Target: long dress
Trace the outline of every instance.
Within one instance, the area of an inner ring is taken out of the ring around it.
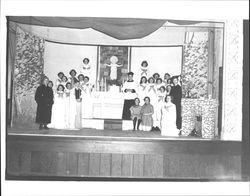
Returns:
[[[92,88],[90,83],[87,83],[82,86],[82,118],[89,119],[91,119],[93,116],[93,110],[92,106],[93,106],[92,102],[91,93]]]
[[[65,129],[66,127],[65,104],[65,93],[63,91],[59,91],[55,93],[55,98],[54,105],[52,109],[52,122],[50,126],[51,127],[57,129]]]
[[[138,97],[140,100],[140,105],[143,105],[144,101],[143,101],[146,95],[146,90],[147,84],[145,83],[141,84],[138,86]]]
[[[162,106],[164,103],[164,101],[166,94],[165,92],[159,92],[158,90],[157,95],[157,102],[155,110],[156,116],[156,123],[155,123],[157,127],[160,127],[161,116],[161,112]]]
[[[152,116],[154,112],[154,109],[152,105],[150,104],[144,104],[141,109],[141,114],[142,118],[141,127],[142,131],[151,131],[153,124],[153,120]]]
[[[152,104],[155,109],[157,106],[157,91],[156,86],[153,82],[152,84],[148,84],[147,87],[146,94],[150,99],[151,106]],[[153,126],[156,127],[157,125],[157,115],[155,111],[152,117],[153,117]]]
[[[73,89],[66,89],[65,92],[65,128],[68,129],[76,129],[75,121],[76,117],[76,107],[75,90]]]
[[[75,94],[75,90],[73,87],[70,91],[69,102],[69,129],[76,129],[76,103]]]
[[[175,87],[174,85],[171,89],[170,95],[173,96],[173,101],[172,101],[176,106],[176,124],[178,129],[181,129],[182,120],[181,117],[181,102],[182,94],[182,90],[181,86],[177,85]]]
[[[130,110],[131,106],[135,105],[135,99],[137,96],[137,87],[136,83],[132,80],[133,81],[126,81],[123,85],[123,90],[122,88],[124,95],[124,101],[122,117],[123,120],[130,120],[131,118],[131,114]],[[129,91],[130,90],[132,91]]]
[[[37,103],[37,104],[36,123],[43,124],[49,124],[51,121],[51,114],[53,102],[53,92],[52,88],[49,87],[44,85],[42,85],[38,87],[35,94],[35,99]]]
[[[81,89],[76,87],[77,88],[73,88],[74,92],[74,97],[71,99],[75,99],[76,110],[74,111],[76,112],[75,119],[75,128],[79,129],[82,128],[82,99],[81,97],[82,91]]]
[[[65,96],[64,100],[65,104],[64,103],[65,107],[65,128],[68,129],[70,128],[70,90],[66,88],[64,92],[65,92]]]
[[[176,108],[175,104],[171,103],[172,102],[168,103],[165,102],[162,106],[161,113],[162,111],[161,126],[161,135],[166,136],[178,136],[179,132],[179,131],[176,126]]]

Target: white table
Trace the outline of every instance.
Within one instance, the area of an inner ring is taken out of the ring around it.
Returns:
[[[123,93],[103,92],[93,92],[92,94],[93,114],[93,118],[108,119],[122,119],[123,106],[124,102]]]

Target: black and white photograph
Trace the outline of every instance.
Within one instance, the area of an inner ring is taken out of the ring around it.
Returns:
[[[2,136],[4,149],[1,153],[4,158],[3,179],[7,182],[64,182],[66,186],[69,182],[90,183],[106,182],[113,186],[115,182],[134,184],[140,182],[161,185],[161,183],[210,182],[249,182],[249,99],[249,88],[247,84],[249,80],[249,20],[243,14],[232,19],[204,17],[185,17],[185,13],[178,17],[170,17],[166,14],[156,18],[152,15],[128,15],[86,14],[51,14],[51,11],[40,14],[15,14],[10,9],[1,15],[1,42],[4,52],[1,57],[1,108]],[[130,195],[129,189],[120,194]],[[158,191],[149,194],[157,195]],[[144,191],[136,193],[143,195]],[[163,189],[161,194],[166,194]],[[107,2],[106,7],[111,4]]]

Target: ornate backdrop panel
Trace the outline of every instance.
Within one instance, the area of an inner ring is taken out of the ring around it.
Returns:
[[[40,83],[41,75],[43,74],[44,58],[44,46],[45,40],[38,37],[25,32],[21,29],[17,27],[16,36],[16,56],[14,66],[14,116],[13,121],[14,125],[18,124],[30,125],[34,124],[35,120],[36,113],[36,109],[37,105],[34,99],[35,92]]]
[[[208,32],[187,32],[186,35],[186,44],[184,48],[184,62],[182,70],[183,84],[183,95],[184,97],[189,90],[189,93],[192,98],[199,97],[206,97],[207,95],[207,89],[208,67]]]

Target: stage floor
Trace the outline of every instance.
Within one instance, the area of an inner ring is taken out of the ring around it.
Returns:
[[[7,134],[9,135],[36,136],[59,137],[64,137],[85,138],[91,138],[96,139],[100,138],[105,139],[105,138],[110,139],[110,138],[119,139],[128,139],[149,140],[204,140],[211,141],[211,139],[206,139],[197,137],[185,136],[173,137],[165,136],[161,136],[160,131],[152,131],[148,132],[140,131],[136,131],[108,130],[104,129],[106,130],[89,129],[85,128],[78,130],[61,130],[57,129],[41,130],[34,128],[18,127],[15,127],[11,128],[7,128]],[[214,139],[212,140],[216,140],[218,139]]]

